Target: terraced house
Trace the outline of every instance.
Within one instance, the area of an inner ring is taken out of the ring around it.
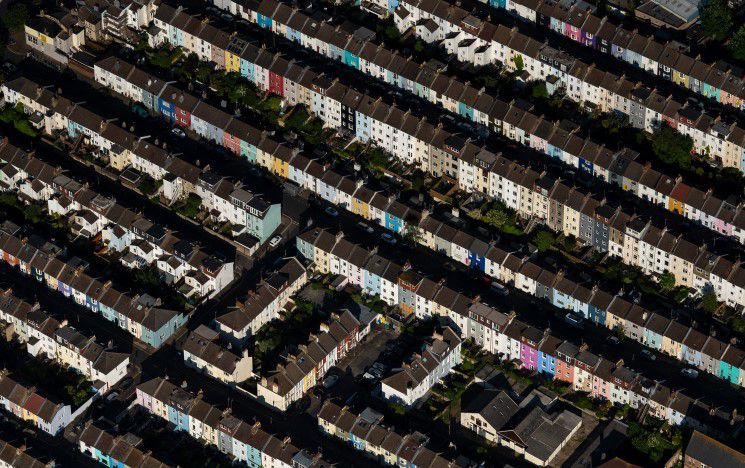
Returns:
[[[449,154],[447,164],[437,164],[433,175],[449,175],[457,178],[459,166],[468,167],[469,155],[479,155],[479,160],[494,161],[483,168],[479,165],[472,165],[470,170],[489,181],[487,195],[500,200],[526,218],[537,218],[559,232],[573,235],[598,250],[623,258],[625,262],[642,268],[645,273],[659,275],[668,270],[674,274],[678,283],[701,291],[714,290],[720,300],[734,306],[745,302],[741,264],[709,253],[705,245],[689,243],[684,236],[645,222],[631,213],[626,213],[598,198],[513,162],[501,155],[490,153],[469,141],[453,136],[443,129],[433,127],[422,119],[418,133],[434,155]],[[406,227],[408,219],[415,219],[411,210],[391,203],[385,214],[376,210],[367,213],[370,219],[395,232],[402,232]],[[321,176],[303,180],[304,186],[309,187],[315,178],[315,193],[334,204],[343,199],[338,195],[355,187],[343,188],[340,179],[332,177],[328,172],[320,172]],[[384,115],[389,114],[393,107],[377,102],[373,117],[382,109]],[[267,167],[267,161],[273,160],[273,154],[263,153],[257,162]],[[650,255],[645,256],[634,255],[641,247],[649,248]],[[635,227],[641,223],[645,226],[640,232]],[[330,86],[344,86],[337,81]],[[329,183],[337,189],[331,193]]]
[[[174,332],[186,322],[186,315],[182,312],[161,308],[157,299],[147,295],[130,296],[121,292],[109,282],[104,283],[86,274],[82,265],[77,262],[67,261],[51,252],[35,247],[21,238],[3,233],[0,236],[0,254],[4,263],[54,290],[93,312],[112,322],[146,344],[158,348],[172,336]]]
[[[204,444],[215,446],[222,452],[251,467],[272,466],[297,466],[295,463],[301,460],[310,460],[309,467],[330,466],[320,456],[294,446],[288,438],[281,440],[263,430],[258,423],[252,425],[230,414],[230,411],[222,411],[203,401],[200,395],[195,395],[161,378],[155,378],[139,385],[136,391],[137,395],[136,403],[152,414],[174,424],[175,431],[183,431]]]
[[[7,370],[3,369],[0,373],[0,406],[17,418],[27,421],[31,424],[49,434],[56,435],[66,427],[71,421],[71,410],[70,406],[48,400],[42,393],[37,392],[35,388],[26,386],[18,382],[9,376]]]
[[[25,344],[27,352],[33,356],[44,357],[64,366],[74,369],[93,383],[97,390],[105,393],[125,376],[129,363],[129,354],[112,351],[97,343],[95,336],[85,336],[64,321],[60,322],[39,308],[38,304],[32,305],[13,295],[12,290],[5,290],[0,298],[0,320],[13,326],[12,331],[18,341]]]
[[[414,288],[408,288],[415,296],[420,316],[438,315],[449,318],[458,328],[461,339],[471,339],[485,350],[505,360],[515,360],[520,368],[545,374],[551,378],[570,383],[576,391],[588,391],[595,397],[621,405],[628,404],[635,408],[646,405],[651,395],[661,392],[674,395],[668,390],[617,363],[604,360],[588,352],[586,348],[558,340],[549,333],[531,326],[517,319],[514,313],[506,314],[456,292],[444,285],[418,275],[420,279]],[[578,297],[582,293],[584,305],[603,309],[606,319],[606,326],[611,319],[628,335],[641,343],[662,326],[664,336],[672,326],[682,325],[653,313],[639,305],[596,289],[590,290],[575,282]],[[740,348],[703,335],[691,327],[684,334],[679,332],[676,336],[692,337],[698,334],[702,336],[699,369],[728,380],[732,374],[722,372],[720,365],[726,350],[732,347],[732,361],[737,361]],[[315,229],[301,234],[297,241],[299,251],[316,257],[318,251],[325,250],[329,265],[341,263],[344,259],[334,259],[338,244],[351,242],[320,229]],[[528,260],[524,261],[514,258],[508,262],[520,265],[514,278],[524,278],[521,283],[539,287],[550,297],[556,286],[556,274]],[[376,271],[394,271],[400,277],[404,271],[402,267],[367,250],[359,265],[364,277],[376,275]],[[659,403],[659,413],[669,421],[680,421],[691,417],[685,411],[661,409],[668,403]],[[336,269],[314,262],[316,270],[322,273],[342,274]],[[380,295],[389,306],[400,306],[401,296],[397,294],[394,299]],[[365,288],[366,282],[349,284],[369,294],[375,294]],[[740,361],[737,374],[741,376],[745,362]],[[631,336],[633,325],[639,330],[636,337]],[[687,360],[688,355],[675,355],[676,359]],[[679,392],[674,392],[675,398],[682,398]],[[570,280],[562,285],[569,288]],[[407,283],[413,275],[407,274]],[[671,395],[666,401],[674,401]]]
[[[443,1],[441,8],[437,2],[424,5],[426,12],[404,6],[394,16],[401,30],[411,28],[426,42],[438,42],[461,60],[480,66],[498,61],[509,69],[516,67],[513,58],[518,55],[523,56],[524,70],[531,78],[546,81],[552,93],[561,87],[569,98],[605,112],[614,112],[629,119],[629,124],[652,133],[663,122],[692,137],[697,152],[711,157],[724,166],[742,168],[744,130],[736,124],[702,112],[698,107],[641,85],[613,72],[598,69],[594,64],[585,63],[547,44],[535,41],[516,30],[478,19],[456,5],[449,5]],[[394,86],[413,93],[465,118],[554,157],[562,157],[562,151],[555,152],[546,147],[548,138],[540,138],[555,125],[538,115],[521,124],[519,133],[512,132],[499,108],[510,105],[466,83],[458,82],[441,71],[436,70],[362,38],[358,31],[351,32],[311,18],[298,9],[276,1],[268,1],[253,9],[249,6],[240,10],[241,17],[288,39]],[[603,167],[594,168],[594,163],[578,165],[576,160],[566,162],[602,177]],[[529,140],[523,136],[539,129],[531,122],[545,122],[540,132]],[[565,152],[573,147],[556,137],[551,144],[559,143]],[[284,28],[291,21],[300,31],[297,35],[288,33],[292,28]],[[451,21],[453,25],[443,26],[441,21]],[[468,26],[459,30],[461,20]],[[268,18],[260,23],[257,18]]]

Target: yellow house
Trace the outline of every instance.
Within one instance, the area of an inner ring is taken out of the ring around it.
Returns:
[[[680,358],[682,354],[682,343],[686,337],[690,329],[677,321],[672,321],[664,333],[661,345],[661,351],[666,354],[673,357]]]
[[[357,198],[352,198],[352,204],[351,209],[352,213],[359,215],[368,220],[369,212],[369,205],[361,200]]]
[[[688,88],[689,84],[689,76],[682,73],[676,70],[672,70],[672,81],[677,84],[685,87]]]
[[[235,72],[240,73],[240,57],[234,54],[229,51],[225,51],[225,66],[226,72]]]
[[[289,178],[289,163],[293,155],[292,150],[288,148],[283,146],[279,146],[276,150],[272,162],[272,167],[271,169],[273,173],[285,179]]]
[[[53,38],[44,33],[47,31],[36,30],[34,26],[27,24],[24,26],[27,41],[34,45],[43,47],[44,46],[53,46]]]
[[[328,253],[322,249],[314,246],[314,261],[317,271],[325,274],[330,272],[329,257]]]

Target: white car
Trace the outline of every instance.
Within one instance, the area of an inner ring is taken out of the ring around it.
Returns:
[[[583,328],[583,318],[577,315],[572,313],[567,313],[564,318],[565,322],[574,327],[579,328]]]
[[[681,374],[685,377],[687,378],[694,379],[698,378],[699,374],[700,373],[696,370],[691,368],[685,368],[681,370]]]
[[[186,134],[182,129],[175,127],[171,130],[171,133],[181,138],[185,138],[186,136]]]
[[[269,243],[270,247],[274,248],[275,247],[281,242],[281,236],[277,235],[276,235],[270,239]]]

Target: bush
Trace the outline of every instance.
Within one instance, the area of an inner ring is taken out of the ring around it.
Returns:
[[[717,299],[716,294],[712,291],[710,291],[705,294],[702,297],[699,304],[702,310],[710,314],[712,314],[716,311],[719,306],[719,303]]]
[[[12,32],[22,31],[26,23],[30,19],[30,14],[27,7],[24,3],[16,3],[8,8],[2,20],[7,29]]]
[[[178,212],[184,216],[191,218],[195,218],[198,214],[200,210],[202,202],[201,198],[197,195],[192,193],[188,197],[184,205],[178,209]]]
[[[677,166],[681,168],[689,168],[691,163],[691,153],[693,149],[693,141],[691,137],[686,135],[682,135],[665,124],[661,129],[656,132],[652,138],[652,148],[653,152],[659,159],[665,163]]]
[[[660,430],[653,428],[651,430],[632,420],[628,426],[628,435],[631,441],[632,446],[641,453],[649,457],[649,459],[656,463],[660,462],[665,458],[665,454],[675,450],[676,446],[673,442],[664,437]]]
[[[716,41],[723,41],[727,36],[733,24],[732,13],[724,0],[711,0],[703,8],[700,13],[700,18],[702,27],[705,34]]]
[[[556,241],[555,236],[551,233],[544,230],[540,230],[536,235],[533,241],[540,252],[544,252],[549,250],[553,246]]]

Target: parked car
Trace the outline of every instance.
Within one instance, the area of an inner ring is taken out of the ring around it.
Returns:
[[[613,345],[617,345],[620,343],[620,339],[616,336],[614,335],[612,335],[608,337],[606,341]]]
[[[646,349],[645,349],[640,352],[642,357],[649,360],[654,361],[656,360],[656,356],[650,351]]]
[[[497,293],[499,295],[503,296],[507,296],[509,293],[509,291],[505,286],[501,284],[496,282],[492,282],[490,286],[490,289]]]
[[[326,207],[324,210],[324,212],[328,215],[333,217],[337,217],[339,214],[339,212],[335,209],[331,207]]]
[[[392,245],[396,244],[397,240],[390,234],[386,233],[382,233],[380,237],[383,241]]]
[[[685,368],[681,370],[681,374],[685,377],[687,378],[694,379],[698,378],[699,374],[698,370],[690,368]]]
[[[186,137],[186,133],[181,129],[177,127],[174,127],[171,131],[171,133],[179,137],[180,138],[184,138]]]
[[[581,317],[573,313],[567,313],[564,318],[565,322],[574,327],[579,328],[583,328],[583,323],[584,319]]]
[[[270,239],[269,243],[270,247],[274,248],[275,247],[280,243],[282,238],[281,237],[280,235],[276,235]]]
[[[333,387],[338,381],[340,376],[336,375],[330,375],[323,379],[322,384],[324,388],[329,389]]]
[[[367,233],[372,234],[374,231],[374,229],[369,225],[361,221],[357,223],[358,227],[359,227],[367,232]]]

